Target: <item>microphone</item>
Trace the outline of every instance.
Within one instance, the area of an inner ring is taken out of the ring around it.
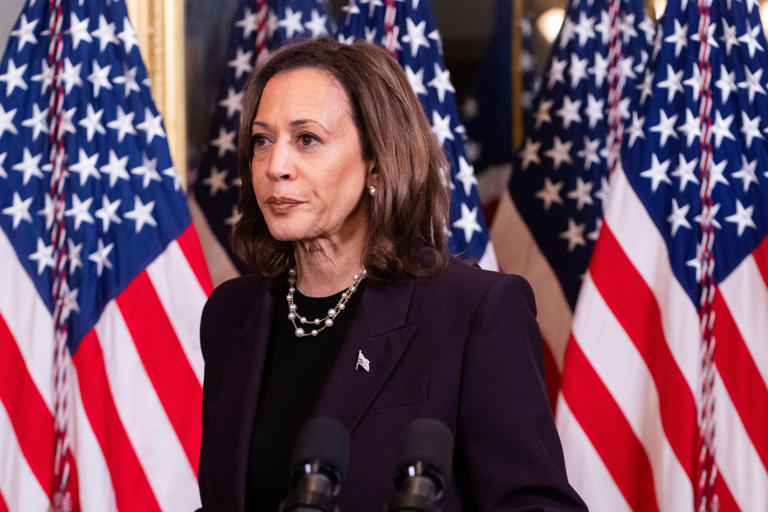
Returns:
[[[395,480],[397,491],[388,503],[387,512],[413,511],[418,512],[436,512],[440,510],[435,504],[442,496],[443,491],[451,473],[453,449],[453,436],[448,428],[441,422],[434,419],[423,418],[413,421],[406,430],[401,446]]]
[[[347,466],[349,457],[349,434],[346,428],[337,420],[327,417],[315,417],[305,424],[296,441],[291,461],[291,489],[281,504],[280,510],[284,512],[334,512],[335,500],[341,489],[341,480]]]

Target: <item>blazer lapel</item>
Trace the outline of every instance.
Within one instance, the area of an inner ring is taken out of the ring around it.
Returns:
[[[252,431],[259,396],[259,392],[272,325],[274,306],[273,282],[268,281],[254,301],[241,327],[235,330],[233,344],[234,349],[229,355],[228,371],[223,377],[218,396],[219,406],[216,419],[219,444],[215,448],[219,462],[223,470],[219,475],[220,500],[221,509],[242,512],[244,508],[247,471]]]
[[[331,416],[343,422],[351,433],[392,372],[416,331],[416,327],[405,325],[414,285],[413,281],[402,281],[385,285],[367,282],[358,310],[314,408],[314,416]],[[368,370],[357,360],[361,356],[368,361]]]

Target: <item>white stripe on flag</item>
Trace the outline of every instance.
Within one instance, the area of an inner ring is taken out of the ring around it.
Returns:
[[[85,412],[81,397],[77,371],[70,358],[67,359],[71,369],[69,374],[74,389],[72,409],[74,409],[74,420],[70,432],[72,440],[72,450],[76,458],[78,474],[80,505],[82,512],[112,512],[117,510],[114,492],[108,468],[102,452]]]
[[[110,389],[120,418],[161,509],[165,511],[180,510],[193,510],[200,505],[195,475],[157,395],[147,375],[124,320],[116,304],[113,300],[108,304],[96,326],[96,331],[103,354]],[[178,493],[178,489],[188,489],[188,492]]]
[[[203,379],[203,367],[204,363],[199,341],[199,333],[201,314],[207,298],[186,258],[180,248],[177,241],[173,241],[159,257],[151,264],[146,269],[155,290],[162,304],[190,364],[201,386]]]
[[[739,507],[745,512],[765,510],[768,505],[768,475],[747,433],[720,377],[716,372],[715,387],[715,449],[718,468]],[[765,407],[765,404],[755,404],[756,407]]]
[[[2,402],[0,402],[0,444],[2,451],[0,458],[0,492],[8,505],[10,512],[46,512],[50,505],[46,491],[42,489],[39,482],[33,473],[21,450],[8,414]]]
[[[695,399],[698,400],[697,370],[700,366],[698,316],[695,307],[673,273],[669,261],[665,243],[644,207],[633,191],[623,172],[614,173],[610,197],[605,215],[605,223],[609,225],[612,232],[636,270],[653,293],[662,315],[662,326],[667,343],[677,365],[693,393]]]
[[[4,291],[0,292],[0,312],[14,338],[24,360],[30,375],[48,408],[52,414],[54,401],[53,392],[53,361],[54,349],[52,316],[40,297],[33,283],[19,261],[4,231],[0,229],[0,261],[2,265],[1,274]]]
[[[204,213],[192,194],[189,194],[187,201],[193,221],[205,258],[208,270],[214,287],[229,279],[237,277],[240,275],[223,246],[219,242],[208,223]]]
[[[558,397],[556,422],[558,431],[562,441],[569,481],[592,511],[631,512],[630,508],[593,445],[570,410],[561,393]]]
[[[652,291],[660,307],[664,334],[674,358],[697,401],[700,394],[697,377],[697,372],[700,365],[698,319],[695,307],[672,272],[663,239],[629,184],[623,172],[614,173],[611,196],[605,215],[605,221],[609,226],[632,263]],[[764,480],[765,470],[733,404],[718,379],[716,402],[716,448],[720,471],[742,510],[758,510],[768,502],[768,498],[760,492],[762,501],[754,497],[756,481],[763,481],[763,488],[768,490],[768,481]],[[736,312],[729,307],[732,315]]]
[[[768,288],[760,284],[764,281],[752,254],[750,255],[720,284],[719,288],[724,299],[749,352],[764,382],[768,385],[768,329]]]
[[[498,209],[490,232],[490,236],[495,248],[501,271],[520,274],[528,280],[534,291],[537,308],[537,318],[544,338],[549,346],[558,369],[562,372],[565,349],[570,333],[572,318],[572,313],[558,280],[547,260],[539,249],[532,235],[511,199],[506,189],[501,197]]]
[[[481,258],[478,263],[480,267],[487,270],[498,271],[499,269],[493,244],[490,240],[486,246],[485,250]]]
[[[573,327],[573,335],[587,359],[615,400],[642,446],[651,464],[658,502],[661,510],[694,510],[694,501],[692,484],[671,447],[664,431],[661,419],[658,391],[644,360],[596,288],[588,271],[583,283]],[[664,340],[655,340],[661,344]]]

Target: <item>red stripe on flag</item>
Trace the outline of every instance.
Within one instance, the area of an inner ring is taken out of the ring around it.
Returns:
[[[762,242],[752,254],[760,273],[762,276],[765,286],[768,287],[768,236],[766,236]]]
[[[194,471],[197,475],[202,429],[202,389],[171,324],[160,300],[145,270],[138,275],[116,300],[146,371]]]
[[[768,469],[768,406],[768,389],[753,360],[722,296],[718,288],[713,301],[713,309],[715,313],[713,332],[715,339],[715,361],[724,385],[764,466]]]
[[[640,442],[635,435],[617,403],[594,370],[574,338],[570,336],[566,349],[564,367],[569,370],[563,373],[562,392],[565,400],[585,433],[589,438],[631,508],[649,512],[658,511],[654,481],[650,462]]]
[[[69,473],[66,487],[66,491],[70,494],[72,509],[74,511],[80,511],[79,479],[77,471],[76,461],[75,461],[71,446],[70,446],[65,457],[66,462],[69,464]]]
[[[73,357],[73,361],[77,370],[82,403],[109,470],[118,510],[161,511],[131,443],[119,417],[110,389],[102,352],[95,331],[91,331],[83,339]]]
[[[0,512],[9,512],[9,509],[6,503],[2,494],[2,492],[0,492]]]
[[[594,250],[590,274],[597,289],[641,355],[652,377],[658,393],[661,419],[665,434],[675,454],[693,483],[696,481],[694,476],[698,433],[695,399],[667,344],[661,318],[661,312],[655,297],[614,236],[609,226],[605,224]]]
[[[561,376],[552,351],[550,346],[542,334],[543,363],[547,387],[550,406],[553,412],[555,412],[557,400],[561,382]]]
[[[54,423],[53,416],[45,403],[29,373],[20,351],[2,315],[0,315],[0,399],[3,403],[11,421],[22,452],[36,478],[50,498],[53,482],[54,438]]]
[[[718,511],[721,512],[742,512],[741,511],[732,494],[721,474],[718,473],[715,483],[715,494],[719,503]]]
[[[176,240],[182,252],[189,263],[200,284],[206,295],[210,295],[213,289],[213,285],[199,238],[193,223],[191,223],[184,233],[180,236]]]

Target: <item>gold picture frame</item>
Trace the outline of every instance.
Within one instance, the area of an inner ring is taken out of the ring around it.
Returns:
[[[175,167],[186,191],[187,151],[186,118],[184,20],[184,7],[183,0],[126,0],[128,11],[139,41],[142,55],[152,84],[154,99],[165,123],[170,150]]]

